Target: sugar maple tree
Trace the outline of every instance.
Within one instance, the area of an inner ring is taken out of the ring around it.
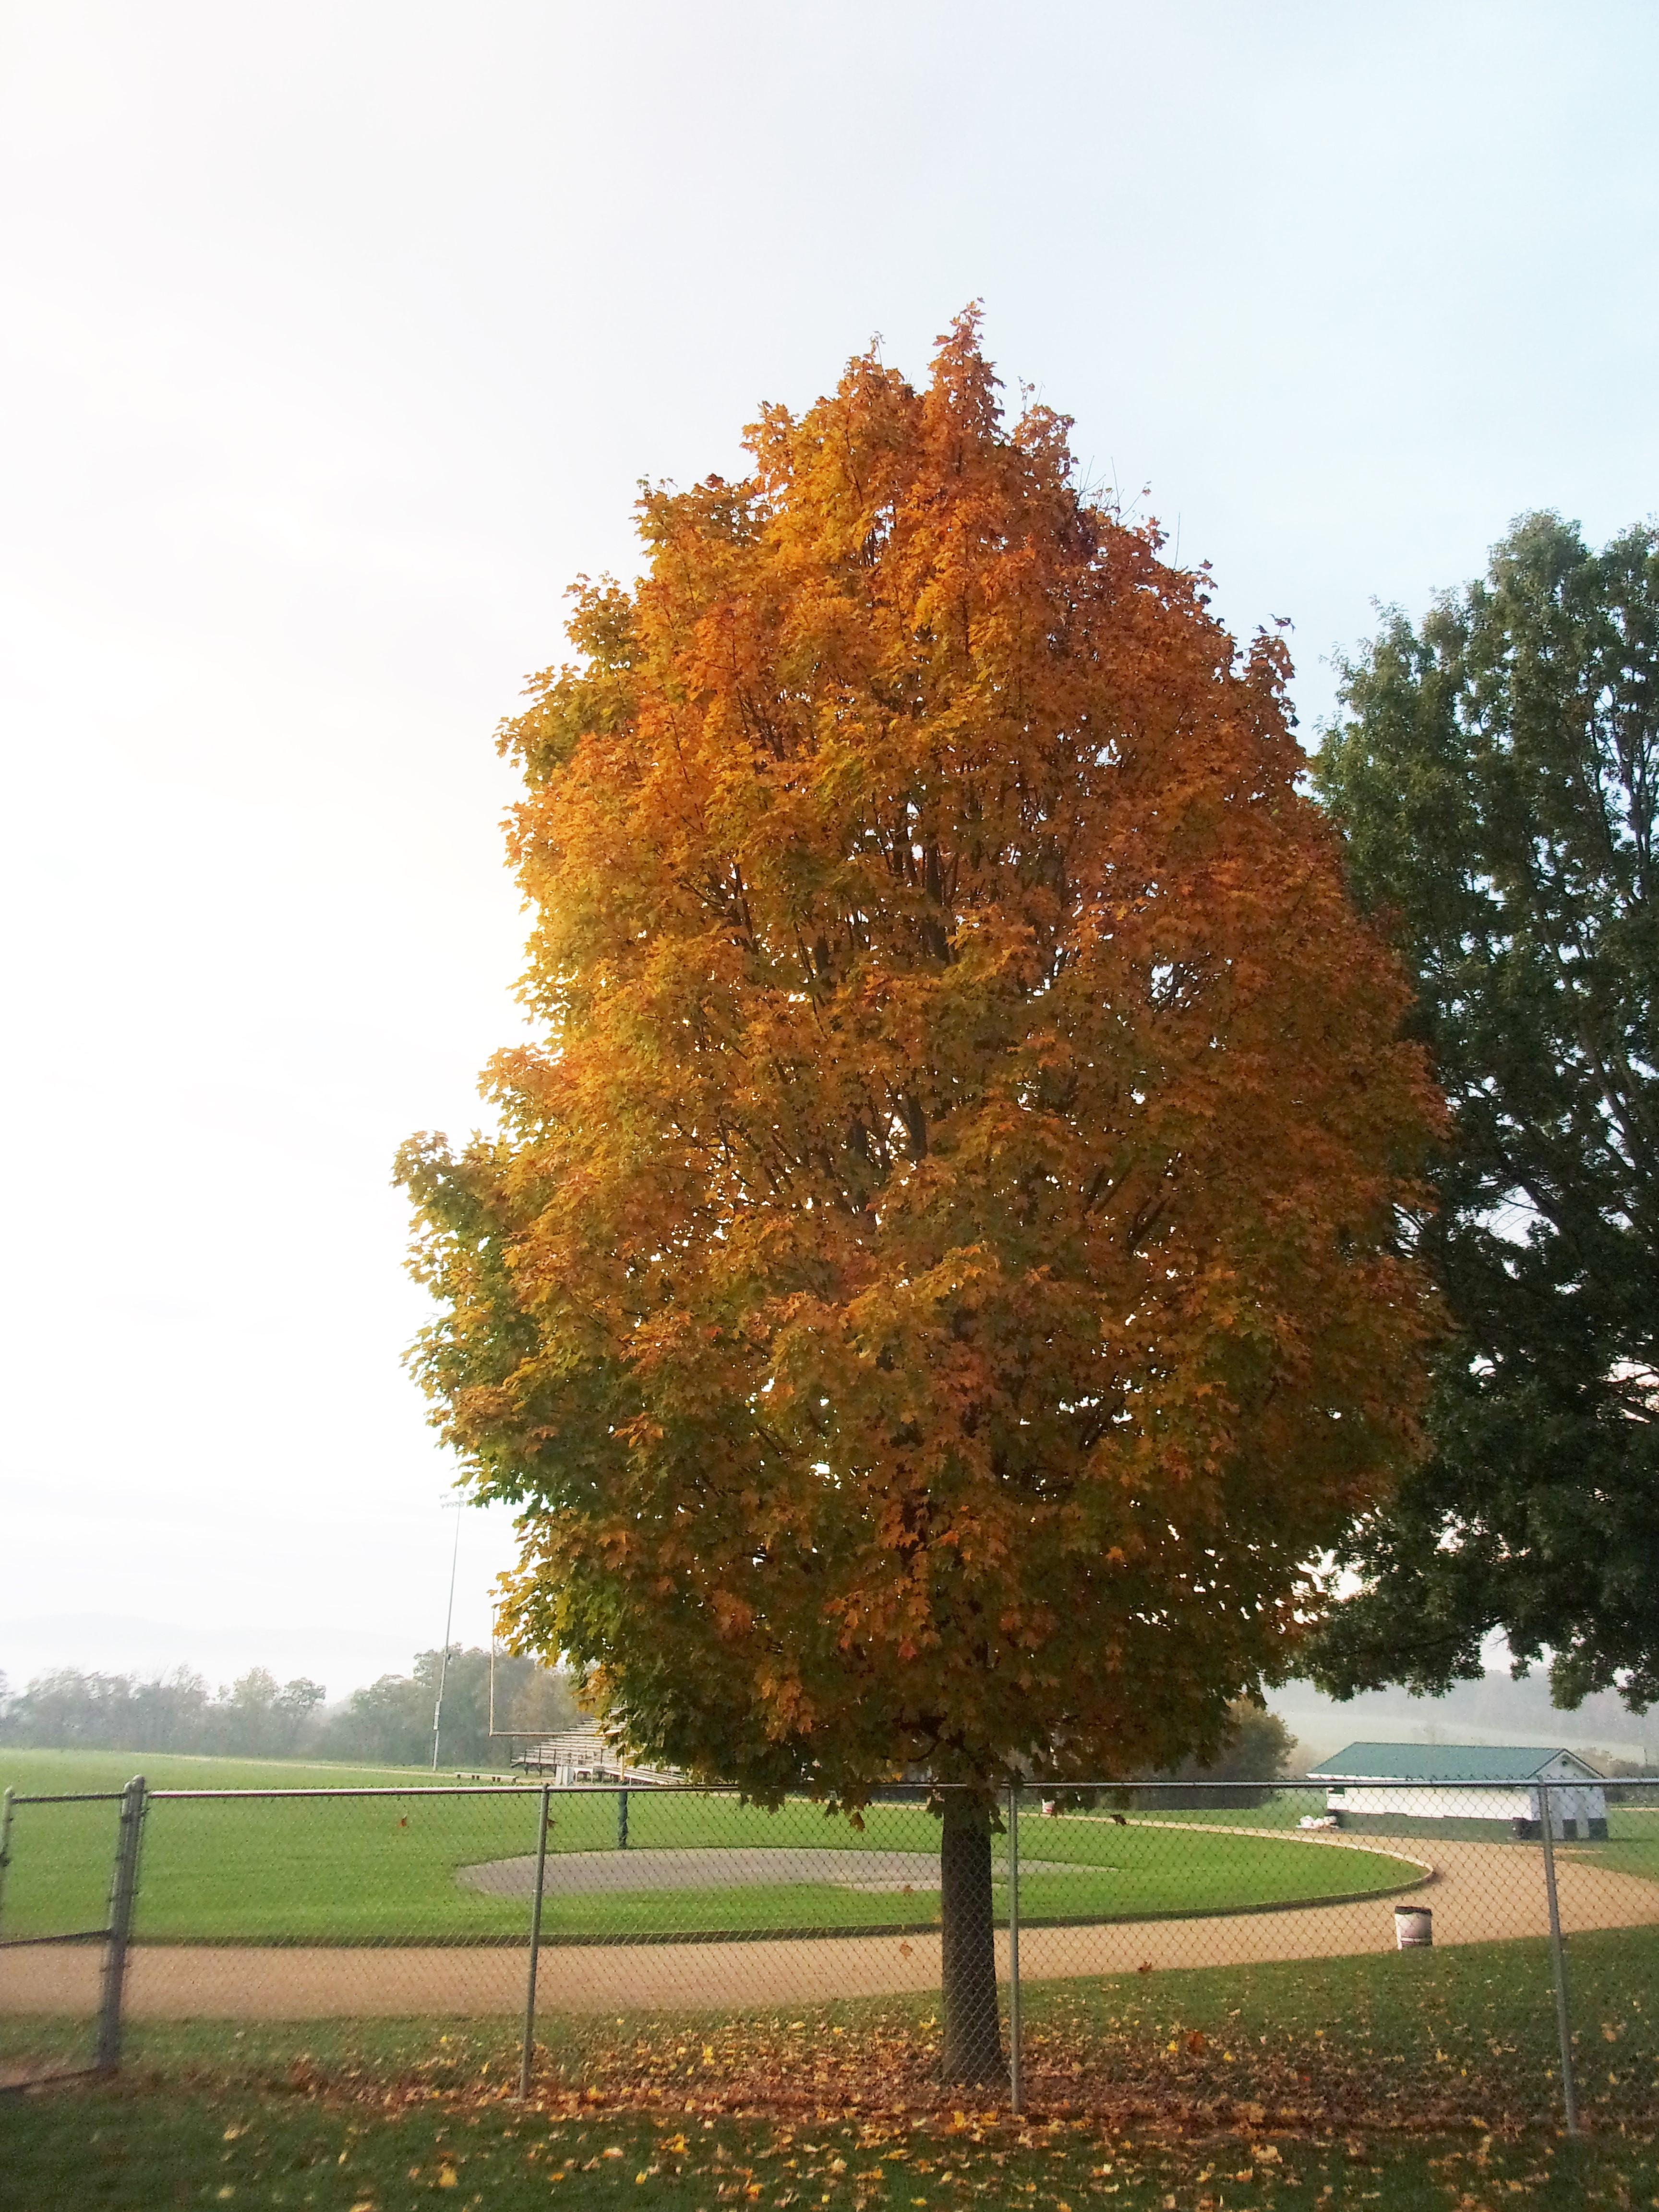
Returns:
[[[1395,1227],[1437,1107],[1415,1049],[1398,1041],[1403,989],[1389,956],[1346,903],[1332,833],[1299,791],[1276,641],[1238,655],[1194,579],[1078,489],[1063,419],[1039,406],[1007,428],[969,315],[943,341],[925,391],[868,356],[801,419],[769,407],[748,434],[753,475],[643,498],[644,578],[576,592],[574,665],[544,676],[503,738],[526,782],[511,843],[535,921],[526,991],[546,1039],[493,1064],[503,1134],[462,1152],[417,1139],[399,1166],[422,1224],[416,1266],[441,1303],[419,1365],[480,1494],[524,1510],[509,1619],[525,1648],[568,1655],[640,1747],[771,1802],[798,1788],[851,1808],[906,1765],[940,1784],[947,2074],[981,2079],[997,2066],[990,1835],[999,1781],[1146,1771],[1218,1745],[1230,1699],[1282,1663],[1316,1593],[1307,1566],[1411,1452],[1425,1298]]]

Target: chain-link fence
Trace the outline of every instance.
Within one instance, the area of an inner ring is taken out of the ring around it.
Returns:
[[[145,1803],[142,1780],[118,1792],[61,1795],[0,1794],[0,2088],[113,2067],[118,2063],[125,1991]],[[43,2005],[31,2002],[37,1987],[52,1994]]]
[[[129,1790],[124,1796],[13,1799],[0,1899],[0,2078],[116,2061],[122,2036],[155,2063],[370,2069],[440,2081],[468,2065],[518,2073],[525,2087],[675,2100],[764,2096],[843,2102],[1007,2098],[1036,2108],[1310,2122],[1650,2124],[1659,2114],[1659,1784],[1461,1779],[1416,1784],[1145,1784],[1000,1792],[993,1801],[896,1785],[854,1820],[801,1799],[769,1813],[726,1791],[678,1787],[542,1785],[236,1792]]]

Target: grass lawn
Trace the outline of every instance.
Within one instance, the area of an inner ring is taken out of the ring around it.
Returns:
[[[1659,2197],[1659,2159],[1651,2142],[1506,2140],[1467,2132],[1437,2139],[1208,2130],[1196,2137],[1111,2129],[1076,2118],[1023,2124],[975,2112],[887,2115],[711,2113],[688,2101],[675,2112],[524,2109],[501,2099],[380,2105],[291,2092],[160,2094],[137,2087],[58,2091],[14,2102],[5,2113],[0,2199],[8,2208],[74,2206],[77,2212],[159,2212],[165,2207],[315,2208],[315,2212],[398,2212],[436,2203],[473,2212],[630,2206],[677,2212],[718,2212],[721,2205],[830,2209],[1031,2206],[1043,2212],[1226,2212],[1226,2208],[1377,2206],[1379,2212],[1487,2212],[1522,2201],[1570,2212],[1582,2206],[1645,2204]]]
[[[156,1757],[141,1762],[155,1790],[408,1785],[410,1795],[361,1798],[153,1799],[147,1818],[137,1925],[139,1941],[491,1942],[525,1939],[529,1899],[484,1895],[459,1881],[460,1868],[530,1855],[534,1847],[540,1793],[532,1788],[462,1797],[421,1794],[423,1778],[408,1772]],[[1120,1826],[1107,1817],[1032,1818],[1022,1823],[1022,1856],[1065,1869],[1022,1874],[1022,1914],[1030,1922],[1221,1911],[1344,1894],[1386,1893],[1416,1879],[1417,1868],[1371,1850],[1339,1850],[1195,1822],[1176,1830],[1161,1814]],[[700,1888],[693,1869],[683,1887],[578,1893],[560,1884],[561,1856],[617,1848],[617,1793],[556,1796],[543,1928],[550,1939],[931,1926],[939,1917],[936,1889],[861,1891],[819,1879]],[[872,1805],[861,1829],[799,1800],[770,1814],[724,1796],[635,1790],[629,1794],[629,1843],[634,1848],[808,1845],[845,1849],[854,1877],[857,1854],[874,1849],[936,1854],[938,1822],[917,1802]],[[17,1936],[96,1927],[103,1917],[116,1820],[111,1803],[19,1806],[0,1917],[0,1934]],[[11,1752],[0,1771],[21,1792],[116,1788],[136,1762],[132,1755]]]
[[[188,1754],[26,1748],[0,1745],[0,1790],[9,1787],[21,1794],[120,1790],[130,1778],[142,1773],[152,1789],[262,1789],[392,1786],[453,1780],[453,1775],[433,1777],[422,1768],[361,1767],[331,1762],[243,1759]]]
[[[1560,1857],[1585,1861],[1654,1881],[1659,1881],[1659,1800],[1652,1809],[1613,1806],[1608,1811],[1609,1838],[1606,1843],[1587,1847],[1575,1844],[1557,1846]]]

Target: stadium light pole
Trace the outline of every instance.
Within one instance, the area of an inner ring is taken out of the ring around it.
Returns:
[[[440,1510],[453,1510],[457,1516],[443,1644],[441,1652],[434,1717],[431,1771],[435,1773],[438,1769],[441,1716],[453,1620],[453,1613],[458,1562],[461,1515],[465,1509],[465,1499],[443,1504]]]

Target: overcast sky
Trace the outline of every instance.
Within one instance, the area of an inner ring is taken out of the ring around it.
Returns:
[[[0,8],[0,419],[3,471],[7,1176],[0,1668],[196,1662],[216,1680],[258,1660],[343,1691],[441,1638],[453,1523],[440,1508],[453,1475],[399,1363],[422,1305],[400,1271],[407,1218],[387,1170],[405,1133],[477,1124],[476,1071],[512,1033],[521,926],[498,836],[511,788],[491,743],[526,673],[559,657],[562,587],[579,571],[635,570],[629,509],[637,479],[738,471],[737,436],[762,398],[806,404],[870,337],[917,376],[951,314],[977,296],[1001,372],[1071,415],[1091,474],[1150,496],[1186,562],[1209,557],[1235,627],[1291,617],[1304,720],[1329,701],[1328,652],[1365,634],[1376,598],[1413,605],[1472,573],[1518,510],[1554,505],[1600,539],[1658,507],[1659,9],[1636,4],[1187,4],[764,0],[591,3],[32,0]],[[464,1518],[456,1632],[479,1640],[511,1526],[476,1512]]]

